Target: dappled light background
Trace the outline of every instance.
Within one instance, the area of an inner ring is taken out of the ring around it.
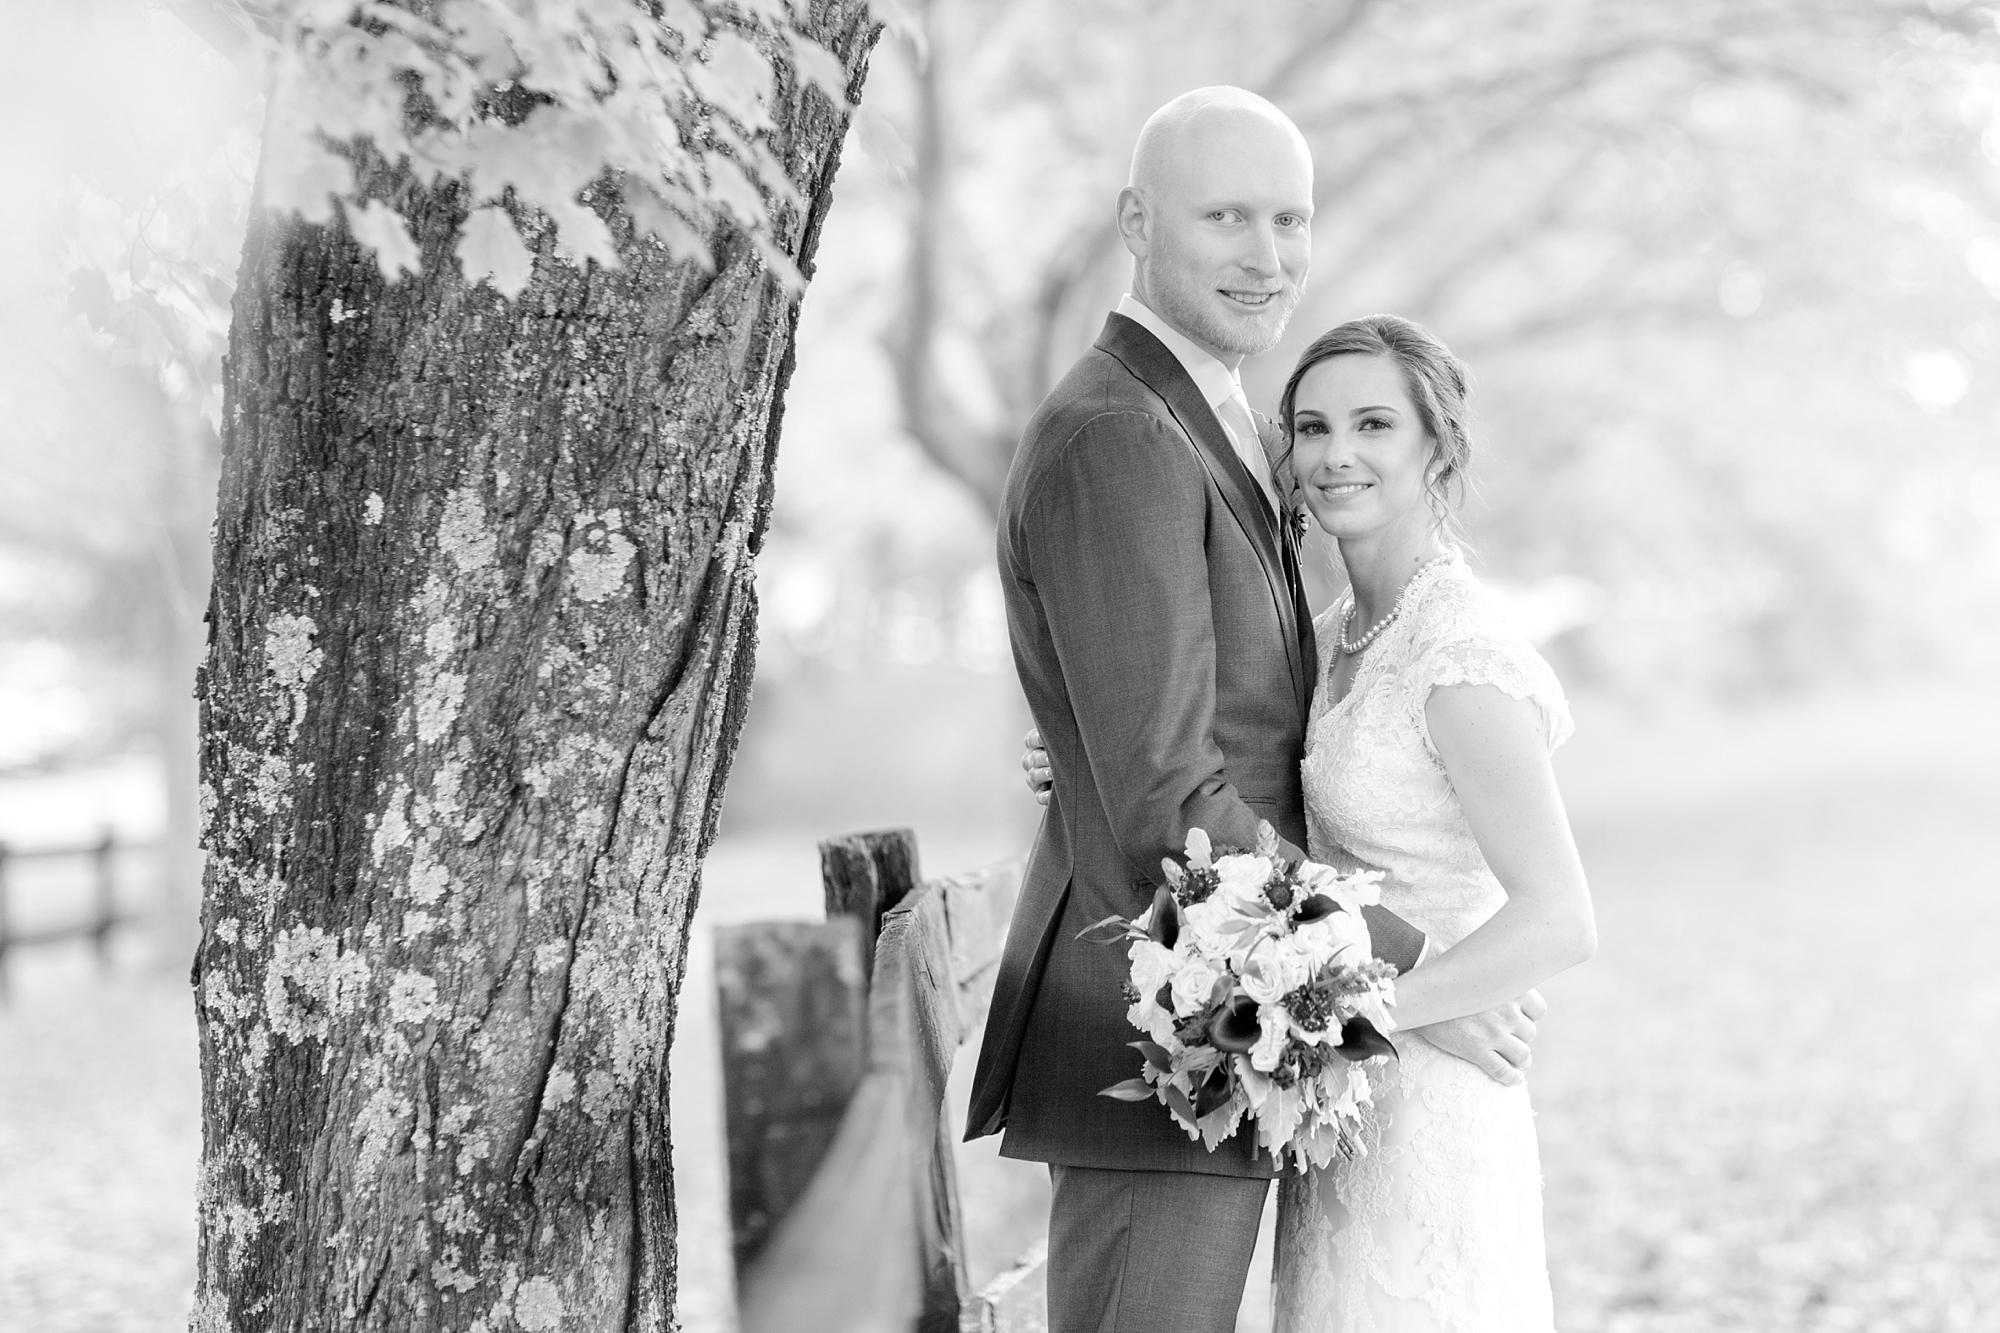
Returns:
[[[1125,288],[1110,206],[1145,114],[1186,87],[1229,81],[1267,93],[1300,123],[1319,163],[1313,275],[1285,346],[1244,369],[1253,404],[1269,411],[1295,352],[1339,320],[1388,309],[1427,323],[1474,367],[1479,435],[1466,521],[1475,560],[1564,679],[1580,728],[1559,769],[1600,906],[1602,954],[1554,986],[1534,1078],[1548,1182],[1551,1266],[1564,1327],[1607,1330],[1978,1329],[2000,1316],[2000,1091],[1984,1055],[2000,1038],[2000,994],[1987,957],[2000,929],[2000,760],[2000,38],[1984,12],[1951,0],[1578,0],[927,0],[923,44],[885,37],[850,135],[802,321],[760,586],[757,688],[708,874],[676,1052],[677,1151],[688,1219],[721,1217],[707,931],[717,923],[818,912],[817,838],[886,824],[915,827],[927,871],[960,870],[1023,850],[1036,824],[1015,763],[1026,715],[1014,682],[992,562],[992,517],[1019,428]],[[197,1072],[185,976],[195,904],[192,672],[201,654],[221,356],[261,124],[259,83],[146,0],[0,3],[0,840],[17,850],[121,840],[119,901],[135,915],[101,970],[83,941],[8,953],[0,1012],[0,1328],[178,1329],[192,1288]],[[994,1273],[1037,1235],[1046,1188],[1038,1169],[1000,1162],[986,1143],[961,1162],[976,1278]],[[45,859],[7,869],[9,922],[57,924],[89,908],[88,863]],[[726,1248],[714,1227],[687,1226],[688,1325],[730,1326]],[[1330,549],[1310,571],[1321,603],[1341,586]],[[1267,1318],[1255,1279],[1243,1326]]]

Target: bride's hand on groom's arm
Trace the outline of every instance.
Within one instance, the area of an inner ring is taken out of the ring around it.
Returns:
[[[1470,1063],[1502,1085],[1522,1083],[1532,1062],[1532,1046],[1538,1022],[1548,1009],[1539,992],[1532,989],[1518,999],[1478,1013],[1430,1025],[1419,1031],[1433,1046]]]

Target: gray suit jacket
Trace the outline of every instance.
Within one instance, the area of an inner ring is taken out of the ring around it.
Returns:
[[[1077,940],[1077,932],[1111,914],[1134,916],[1149,904],[1165,856],[1180,856],[1189,827],[1204,827],[1218,843],[1254,845],[1259,819],[1272,823],[1295,857],[1306,842],[1300,774],[1304,727],[1318,665],[1292,535],[1237,457],[1222,426],[1174,355],[1140,325],[1118,314],[1032,417],[1010,471],[998,533],[999,563],[1017,672],[1054,769],[1054,791],[1026,870],[990,1009],[967,1121],[969,1138],[1005,1130],[1002,1155],[1076,1166],[1239,1175],[1270,1175],[1246,1130],[1211,1153],[1186,1137],[1161,1105],[1104,1099],[1098,1091],[1139,1073],[1138,1032],[1125,1021],[1125,950]],[[1385,912],[1369,913],[1380,955],[1406,969],[1416,961],[1423,935]]]

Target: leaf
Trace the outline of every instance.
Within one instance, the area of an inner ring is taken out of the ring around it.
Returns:
[[[704,239],[679,212],[650,189],[628,180],[625,191],[625,199],[637,227],[661,240],[676,260],[693,263],[711,273],[714,268],[713,257]]]
[[[795,299],[802,295],[806,286],[806,279],[790,255],[772,241],[767,230],[760,228],[751,233],[750,238],[768,268],[779,280],[787,295]]]
[[[468,285],[487,279],[496,290],[511,302],[526,288],[532,275],[533,257],[504,210],[496,206],[475,209],[465,223],[456,248],[456,255]]]
[[[796,74],[802,83],[820,89],[838,108],[852,105],[847,74],[839,59],[823,45],[788,29],[785,35]]]
[[[1149,1039],[1127,1043],[1133,1048],[1140,1051],[1150,1066],[1164,1074],[1173,1074],[1172,1058],[1165,1048]]]
[[[102,271],[94,267],[87,266],[76,269],[70,274],[68,303],[70,309],[84,316],[92,328],[102,331],[106,325],[113,299],[109,283]]]
[[[702,155],[708,179],[709,196],[723,207],[746,229],[754,228],[764,221],[764,206],[761,194],[736,163],[718,153],[709,152]]]
[[[870,15],[895,35],[911,42],[920,61],[928,60],[928,46],[927,35],[921,18],[908,0],[869,0]]]
[[[1356,1016],[1344,1021],[1341,1030],[1341,1043],[1336,1049],[1348,1061],[1358,1061],[1378,1056],[1399,1057],[1392,1043],[1366,1017]]]
[[[1191,1126],[1201,1118],[1196,1114],[1194,1106],[1178,1087],[1169,1084],[1163,1086],[1161,1094],[1167,1105],[1183,1120]]]
[[[1142,1078],[1132,1078],[1101,1090],[1097,1095],[1127,1102],[1139,1102],[1153,1099],[1156,1094],[1155,1087]]]
[[[420,272],[420,253],[401,214],[380,200],[371,199],[359,208],[343,199],[342,206],[350,230],[356,241],[373,253],[384,279],[394,285],[405,272],[414,273]]]
[[[662,19],[666,25],[682,35],[689,41],[691,47],[703,41],[709,30],[708,22],[697,5],[690,0],[664,0],[661,11]]]
[[[1104,944],[1115,944],[1127,938],[1126,918],[1113,914],[1080,930],[1075,938],[1080,941]],[[1103,934],[1096,938],[1090,938],[1095,934],[1106,931],[1113,926],[1118,927],[1115,933]]]
[[[350,195],[354,188],[353,168],[348,160],[301,136],[288,147],[275,144],[266,159],[261,177],[262,200],[268,208],[294,212],[310,223],[327,226],[333,219],[335,198]]]
[[[570,201],[565,204],[544,207],[558,227],[557,245],[581,263],[586,260],[594,261],[604,268],[613,270],[621,266],[611,231],[593,209],[579,202]]]
[[[684,66],[688,80],[702,100],[736,120],[746,130],[753,132],[771,127],[765,105],[772,99],[772,72],[762,52],[751,43],[733,33],[723,32],[712,37],[702,61]]]

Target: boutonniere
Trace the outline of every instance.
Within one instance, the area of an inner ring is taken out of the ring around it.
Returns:
[[[1302,541],[1307,534],[1310,524],[1310,515],[1306,508],[1300,506],[1289,511],[1289,516],[1288,520],[1293,529],[1295,537]]]

